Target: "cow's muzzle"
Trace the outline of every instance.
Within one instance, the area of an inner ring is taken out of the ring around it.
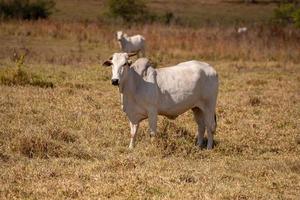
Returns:
[[[119,79],[112,79],[111,81],[112,85],[118,86],[119,84]]]

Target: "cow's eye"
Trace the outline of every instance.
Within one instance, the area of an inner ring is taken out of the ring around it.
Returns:
[[[123,67],[120,67],[119,70],[119,74],[122,74],[123,72]]]

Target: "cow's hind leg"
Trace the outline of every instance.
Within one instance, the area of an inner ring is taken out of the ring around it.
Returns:
[[[139,127],[139,123],[134,123],[130,122],[130,128],[131,138],[129,146],[130,149],[134,148],[136,137],[137,132]]]
[[[196,107],[192,109],[194,116],[194,118],[196,122],[198,127],[197,134],[197,145],[200,147],[204,146],[203,145],[204,136],[205,130],[205,124],[204,115],[201,109],[200,109]]]
[[[216,129],[215,113],[216,112],[212,109],[209,110],[205,110],[204,112],[204,116],[205,124],[207,131],[207,138],[208,140],[207,145],[207,149],[212,149],[213,147],[213,136]]]
[[[155,140],[154,139],[155,134],[156,136],[157,126],[157,110],[154,108],[150,108],[148,111],[148,117],[149,123],[150,133],[151,141]]]

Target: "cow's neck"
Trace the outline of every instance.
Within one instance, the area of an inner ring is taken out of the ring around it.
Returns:
[[[135,71],[134,68],[129,68],[127,73],[127,78],[123,83],[121,87],[122,94],[124,102],[128,102],[130,104],[137,104],[141,105],[150,104],[156,104],[157,98],[157,93],[158,91],[155,79],[155,74],[151,73],[144,81],[145,76],[144,78]]]
[[[140,81],[139,80],[138,74],[135,72],[133,68],[129,68],[127,72],[127,77],[124,81],[120,86],[120,91],[123,95],[128,96],[134,96],[135,92],[136,94],[137,85]]]
[[[128,39],[124,37],[122,37],[120,41],[119,41],[123,48],[124,48],[125,48],[128,42]],[[123,50],[124,50],[125,49],[123,49]]]

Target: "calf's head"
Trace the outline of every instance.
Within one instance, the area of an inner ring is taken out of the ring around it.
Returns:
[[[131,60],[129,60],[130,55],[131,56],[133,56],[136,54],[118,53],[114,53],[113,56],[103,63],[103,66],[112,66],[112,74],[111,83],[116,86],[117,86],[123,82],[126,78],[127,70],[130,66],[131,64]]]

